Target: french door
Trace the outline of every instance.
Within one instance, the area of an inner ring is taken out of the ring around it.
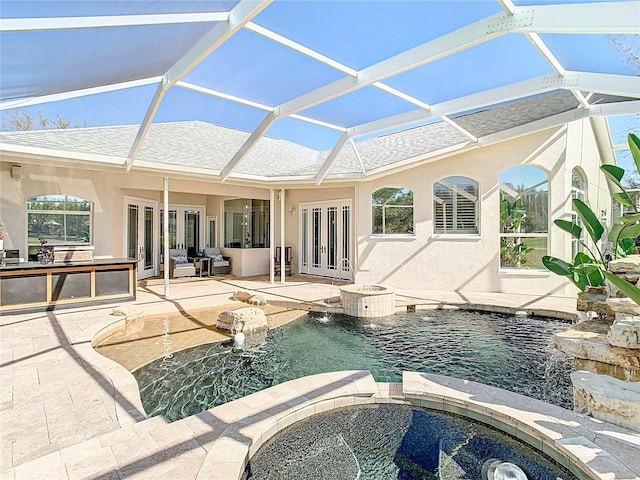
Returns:
[[[347,200],[309,204],[301,204],[299,209],[300,215],[300,247],[299,272],[341,279],[352,279],[351,250],[351,202]]]
[[[125,211],[126,225],[126,251],[129,258],[138,258],[137,275],[137,279],[143,279],[156,275],[157,271],[157,236],[158,232],[157,223],[157,203],[152,201],[130,197],[125,197],[126,213]]]
[[[205,223],[204,210],[204,206],[169,205],[168,217],[169,217],[168,227],[169,233],[168,248],[179,248],[186,249],[189,256],[196,256],[197,252],[202,249],[205,244],[205,232],[204,227]],[[161,252],[164,247],[164,210],[160,208],[160,230],[159,235]]]

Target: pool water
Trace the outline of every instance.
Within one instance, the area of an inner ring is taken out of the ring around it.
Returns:
[[[234,349],[231,342],[201,345],[156,360],[133,372],[139,386],[143,405],[148,416],[162,415],[172,421],[185,417],[280,383],[312,374],[343,370],[370,370],[377,382],[400,382],[404,371],[419,371],[446,375],[480,382],[526,395],[567,408],[572,407],[572,389],[569,376],[573,366],[572,359],[553,348],[553,334],[567,329],[567,323],[559,320],[456,310],[435,310],[393,315],[384,319],[366,320],[342,315],[310,314],[293,323],[249,337],[243,350]]]
[[[397,479],[404,480],[480,479],[487,478],[482,469],[494,462],[511,462],[522,470],[529,480],[567,480],[576,478],[570,472],[530,447],[503,433],[482,424],[448,414],[403,405],[381,404],[363,407],[352,407],[315,416],[297,423],[278,433],[264,444],[251,458],[244,477],[250,480],[284,480],[295,479],[318,480],[350,480],[357,479],[378,480]]]

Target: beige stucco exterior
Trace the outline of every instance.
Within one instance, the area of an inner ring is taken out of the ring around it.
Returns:
[[[319,187],[309,184],[246,183],[242,185],[219,182],[216,178],[186,173],[136,170],[126,173],[122,167],[93,165],[56,158],[3,155],[0,167],[0,218],[5,221],[9,234],[5,241],[5,248],[19,248],[23,257],[26,246],[26,224],[25,203],[27,198],[44,194],[67,194],[94,201],[93,242],[96,257],[125,257],[125,196],[140,198],[163,204],[163,175],[169,177],[169,205],[204,205],[205,216],[216,215],[222,219],[223,200],[233,198],[270,199],[270,191],[284,189],[285,244],[293,246],[293,271],[298,272],[300,228],[299,204],[341,199],[351,200],[352,213],[352,242],[351,253],[356,283],[378,283],[403,288],[542,294],[567,294],[575,288],[562,278],[545,271],[501,271],[499,267],[499,174],[505,169],[519,165],[529,165],[542,168],[549,173],[549,216],[551,221],[559,217],[569,218],[571,206],[571,170],[579,166],[588,180],[587,199],[595,212],[605,211],[610,214],[611,205],[606,183],[598,168],[601,162],[591,123],[588,119],[486,146],[478,146],[445,158],[425,159],[389,173],[347,182],[328,182]],[[433,182],[450,176],[466,176],[478,182],[480,198],[479,215],[479,235],[433,235]],[[414,236],[371,236],[371,194],[385,185],[405,187],[414,191]],[[245,276],[269,272],[269,248],[253,250],[222,249],[233,258],[233,274]],[[550,226],[548,240],[549,254],[566,259],[570,258],[571,246],[569,237],[558,229]],[[275,244],[280,245],[280,202],[274,194]],[[22,179],[14,179],[11,175],[11,165],[21,165]],[[222,238],[221,221],[217,238]]]

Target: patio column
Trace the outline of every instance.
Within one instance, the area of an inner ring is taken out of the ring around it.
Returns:
[[[280,193],[280,242],[281,246],[280,265],[280,280],[281,284],[285,284],[285,190],[281,188]]]
[[[269,230],[269,245],[270,263],[269,261],[270,269],[270,283],[275,284],[274,267],[275,239],[275,213],[274,190],[272,187],[270,190],[270,195],[269,199],[270,203],[269,215],[270,215],[269,221],[271,226]]]
[[[168,298],[170,294],[169,287],[170,263],[169,254],[169,205],[168,182],[168,177],[164,177],[163,180],[164,201],[163,220],[163,228],[164,248],[162,253],[164,260],[164,294],[165,298]]]

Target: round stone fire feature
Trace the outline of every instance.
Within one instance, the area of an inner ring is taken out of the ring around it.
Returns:
[[[352,284],[340,287],[340,294],[341,302],[344,314],[361,318],[369,318],[389,316],[395,314],[395,290],[386,286],[371,284]]]

